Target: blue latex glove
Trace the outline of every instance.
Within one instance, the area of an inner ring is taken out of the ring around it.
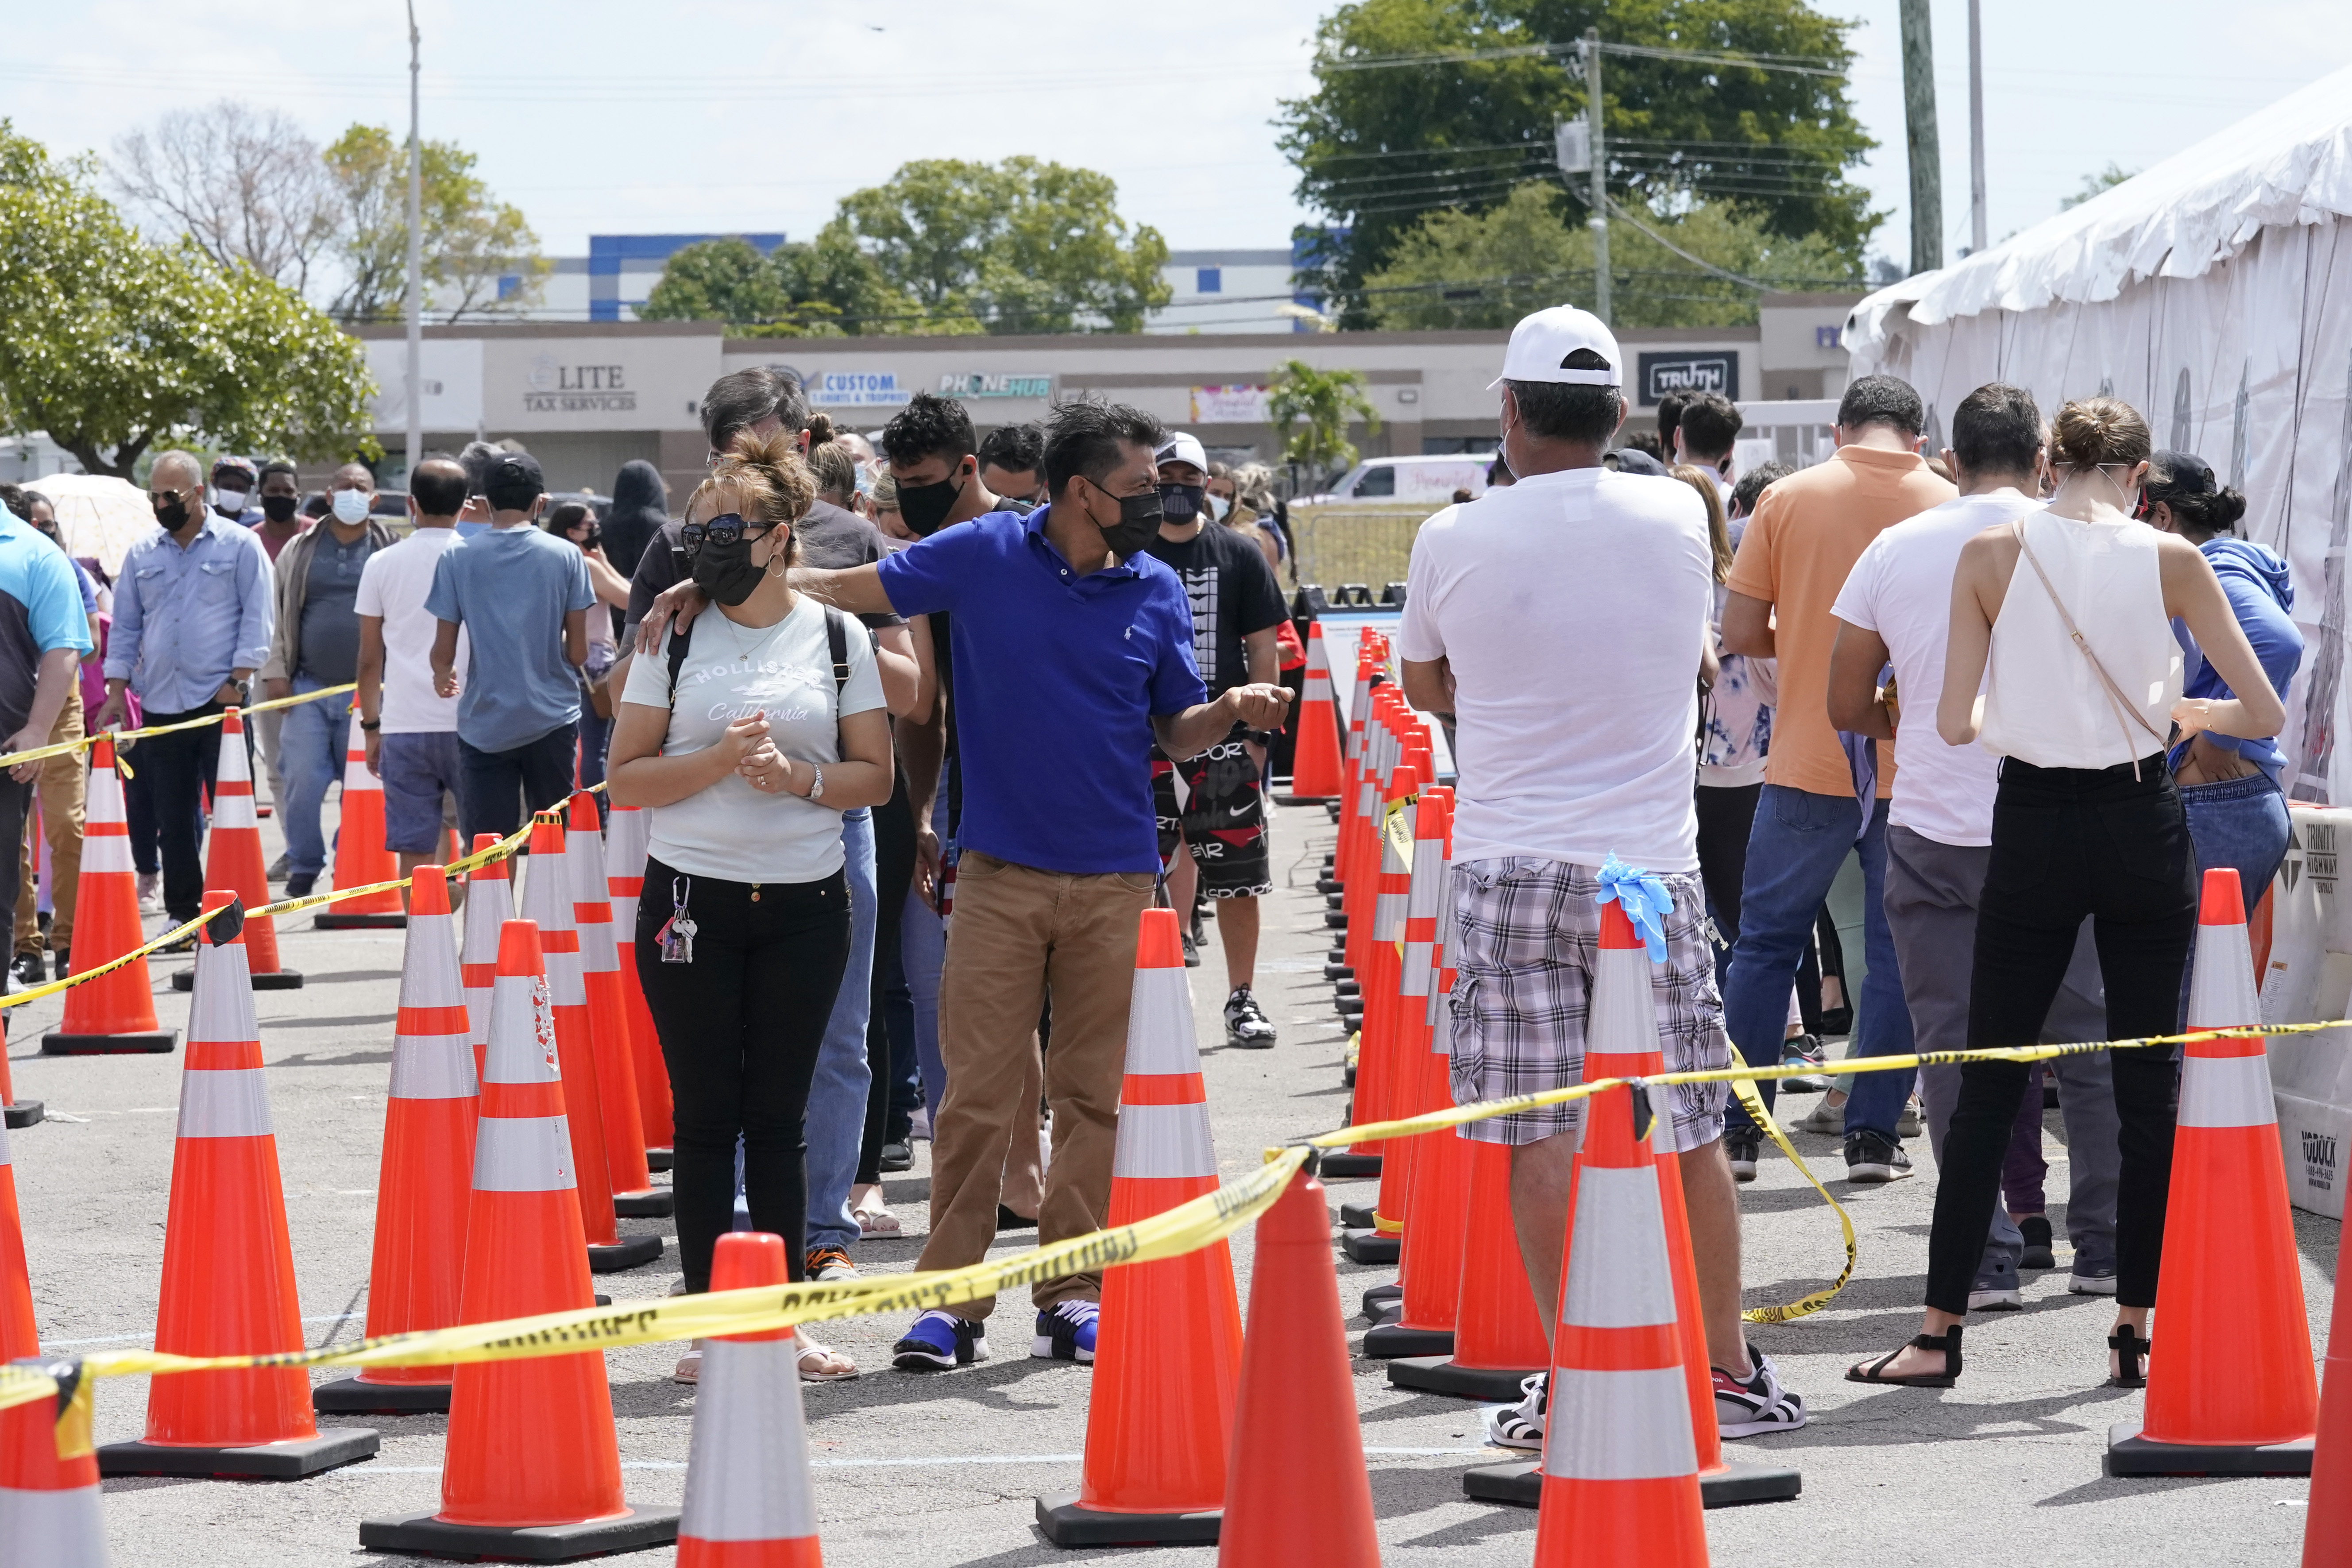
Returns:
[[[1650,962],[1662,964],[1668,954],[1663,918],[1673,910],[1673,898],[1660,879],[1643,869],[1628,866],[1612,853],[1598,872],[1600,887],[1595,896],[1597,903],[1618,902],[1643,942]]]

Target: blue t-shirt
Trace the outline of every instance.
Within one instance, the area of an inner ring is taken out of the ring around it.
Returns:
[[[487,531],[446,550],[438,561],[425,608],[437,619],[463,624],[468,633],[469,658],[460,676],[457,735],[469,745],[483,752],[509,752],[578,721],[583,688],[577,669],[563,658],[563,630],[566,613],[588,608],[595,601],[583,554],[573,544],[527,523]]]
[[[63,647],[85,655],[92,649],[74,563],[51,540],[4,510],[0,510],[0,737],[16,735],[29,717],[41,655]]]
[[[1045,535],[1050,507],[1026,516],[1000,511],[941,531],[880,562],[877,570],[894,609],[905,616],[949,610],[955,684],[953,716],[961,770],[961,846],[1011,862],[1065,874],[1153,873],[1160,864],[1150,782],[1151,716],[1175,714],[1207,700],[1194,659],[1191,603],[1174,573],[1147,553],[1086,575],[1078,575]]]
[[[2291,617],[2294,597],[2287,563],[2269,549],[2231,535],[2210,538],[2200,546],[2215,571],[2236,619],[2279,697],[2284,701],[2305,650],[2304,637]],[[2182,620],[2174,620],[2175,635],[2187,655],[2183,696],[2193,699],[2227,700],[2236,695],[2201,653]],[[2273,785],[2281,785],[2285,759],[2273,738],[2239,739],[2206,731],[2210,742],[2223,750],[2233,751],[2264,774]],[[2186,753],[2187,742],[2172,750],[2172,764],[2177,767]]]

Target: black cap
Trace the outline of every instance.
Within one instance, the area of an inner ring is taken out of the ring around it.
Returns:
[[[2152,472],[2168,494],[2210,495],[2218,493],[2219,486],[2211,468],[2198,455],[2178,450],[2163,450],[2153,453],[2150,460]]]
[[[1668,470],[1657,458],[1636,447],[1623,447],[1610,452],[1606,455],[1618,472],[1653,477],[1668,477]]]
[[[545,486],[543,468],[538,460],[528,453],[503,454],[491,463],[484,478],[483,488],[485,492],[517,489],[526,484],[533,487],[534,492],[544,491]]]

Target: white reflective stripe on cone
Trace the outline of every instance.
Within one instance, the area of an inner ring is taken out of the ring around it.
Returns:
[[[241,1138],[270,1135],[273,1131],[262,1068],[229,1069],[190,1069],[184,1073],[177,1129],[179,1138]]]
[[[1215,1177],[1217,1170],[1205,1105],[1124,1105],[1118,1112],[1114,1176],[1141,1178]]]
[[[1542,1470],[1546,1476],[1567,1479],[1630,1480],[1674,1478],[1696,1474],[1696,1455],[1685,1373],[1678,1367],[1612,1371],[1557,1368],[1551,1373]]]
[[[584,1007],[587,1001],[584,984],[583,956],[577,951],[551,950],[543,952],[543,963],[546,972],[551,1005],[560,1007]]]
[[[2275,1125],[2276,1109],[2265,1055],[2218,1058],[2192,1056],[2184,1058],[2179,1100],[2178,1126],[2218,1129]]]
[[[258,828],[252,797],[248,792],[221,793],[214,795],[211,826],[215,830]]]
[[[92,767],[87,778],[84,829],[86,837],[101,825],[127,826],[127,819],[121,778],[115,769]]]
[[[1653,968],[1643,947],[1625,949],[1598,948],[1585,1036],[1588,1052],[1644,1053],[1660,1049],[1656,1004],[1653,993]]]
[[[242,1044],[258,1040],[257,1026],[246,949],[240,944],[212,945],[204,940],[200,927],[187,1034],[190,1042]]]
[[[679,1527],[681,1538],[724,1542],[784,1541],[817,1535],[794,1342],[791,1339],[746,1342],[715,1339],[703,1342],[701,1371]]]
[[[534,1085],[560,1081],[561,1074],[550,1016],[537,1016],[534,976],[504,975],[494,978],[486,1028],[487,1042],[482,1078],[488,1083]]]
[[[476,1192],[539,1192],[569,1190],[576,1185],[572,1166],[567,1119],[563,1116],[526,1118],[483,1116],[476,1123],[476,1153],[472,1186]]]
[[[454,932],[450,930],[453,915],[412,915],[409,920],[404,955],[404,971],[398,1001],[402,1006],[439,1006],[461,1005],[464,988]]]
[[[388,1097],[411,1100],[446,1100],[473,1098],[478,1093],[469,1035],[402,1036],[395,1036]]]
[[[29,1489],[0,1487],[0,1545],[5,1545],[8,1563],[33,1568],[106,1568],[109,1563],[100,1512],[100,1488],[90,1486],[58,1489]]]
[[[2199,924],[2187,1016],[2189,1030],[2250,1026],[2262,1022],[2260,1002],[2254,985],[2247,929],[2243,924],[2216,925]]]
[[[1404,923],[1404,897],[1392,893],[1380,893],[1375,896],[1373,937],[1376,942],[1396,942],[1402,940]],[[1382,875],[1393,875],[1392,870]]]
[[[127,834],[94,834],[86,832],[83,841],[81,869],[83,874],[102,873],[134,874],[135,866]]]
[[[1327,675],[1318,670],[1310,670],[1304,687],[1303,702],[1330,701],[1332,694],[1330,684]]]
[[[1404,944],[1404,956],[1397,962],[1402,966],[1397,970],[1397,994],[1401,996],[1425,996],[1429,994],[1429,983],[1436,977],[1429,966],[1431,944],[1424,942],[1409,942]]]
[[[1171,1075],[1198,1073],[1201,1069],[1190,994],[1184,969],[1154,967],[1136,970],[1131,998],[1124,1072],[1133,1075]]]
[[[1672,1277],[1664,1245],[1659,1183],[1654,1167],[1602,1167],[1586,1164],[1578,1174],[1578,1196],[1561,1310],[1563,1321],[1576,1327],[1607,1329],[1670,1324],[1676,1321]]]

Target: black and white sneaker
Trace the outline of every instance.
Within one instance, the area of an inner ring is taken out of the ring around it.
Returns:
[[[1761,1133],[1753,1128],[1740,1129],[1727,1128],[1723,1135],[1725,1152],[1736,1182],[1748,1183],[1756,1180],[1761,1141]]]
[[[1756,1371],[1744,1382],[1721,1368],[1710,1368],[1719,1434],[1723,1438],[1736,1438],[1800,1428],[1806,1425],[1807,1415],[1801,1397],[1782,1388],[1770,1360],[1749,1345],[1748,1352]]]
[[[923,1312],[893,1349],[893,1364],[900,1370],[921,1371],[950,1369],[989,1359],[984,1323],[964,1320],[944,1310],[933,1310]]]
[[[1224,1006],[1223,1016],[1229,1039],[1237,1046],[1255,1048],[1268,1048],[1276,1044],[1277,1037],[1276,1029],[1249,988],[1242,985],[1233,991]]]
[[[1859,1183],[1883,1184],[1907,1178],[1914,1173],[1910,1160],[1898,1143],[1869,1131],[1858,1131],[1848,1136],[1845,1144],[1848,1180]]]
[[[1097,1302],[1069,1299],[1038,1312],[1031,1352],[1033,1358],[1092,1363],[1095,1358],[1099,1308]]]
[[[1486,1406],[1480,1412],[1489,1443],[1496,1446],[1526,1450],[1541,1450],[1548,1412],[1549,1373],[1533,1374],[1522,1380],[1523,1399],[1517,1405]]]
[[[2019,1310],[2022,1309],[2021,1284],[2016,1260],[2005,1252],[1990,1252],[1980,1263],[1968,1299],[1969,1310],[1972,1312],[1990,1310]]]

